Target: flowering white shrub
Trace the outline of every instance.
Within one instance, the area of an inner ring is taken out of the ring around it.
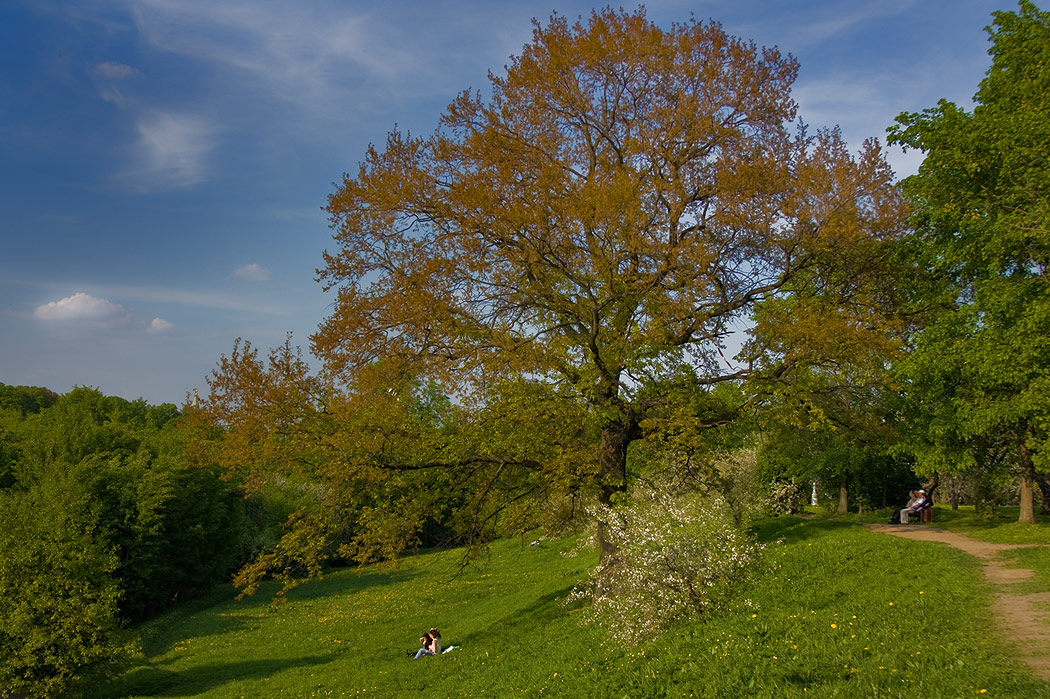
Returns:
[[[592,602],[581,611],[585,620],[606,627],[612,635],[629,644],[653,638],[675,623],[697,619],[738,602],[750,606],[741,593],[763,549],[736,523],[723,499],[704,500],[698,495],[677,498],[665,492],[650,492],[636,497],[629,503],[613,509],[603,508],[596,516],[606,524],[606,535],[616,548],[614,557],[593,570],[587,583],[576,587],[565,603],[588,599]]]
[[[769,493],[766,500],[766,509],[772,516],[780,516],[798,513],[803,511],[806,504],[806,494],[803,486],[793,478],[787,481],[776,481],[771,484]]]

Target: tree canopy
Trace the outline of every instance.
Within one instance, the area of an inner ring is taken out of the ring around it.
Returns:
[[[1050,411],[1050,292],[1047,269],[1050,253],[1050,172],[1045,158],[1050,146],[1050,15],[1023,0],[1017,12],[996,12],[990,31],[992,63],[976,94],[972,114],[945,100],[922,112],[900,115],[890,137],[898,143],[927,153],[917,175],[904,180],[904,190],[915,202],[916,253],[933,275],[931,289],[939,290],[942,311],[914,338],[914,350],[905,369],[914,396],[929,419],[921,454],[929,469],[938,464],[957,469],[1000,444],[1012,444],[1013,459],[1022,473],[1022,521],[1034,521],[1032,490],[1036,467],[1050,466]]]
[[[449,106],[436,131],[425,138],[393,130],[382,148],[370,148],[356,175],[347,175],[328,203],[337,242],[319,273],[325,288],[338,292],[332,312],[311,340],[332,381],[353,387],[366,372],[394,383],[405,375],[433,382],[464,407],[492,400],[492,387],[525,380],[559,400],[578,404],[595,437],[595,474],[603,504],[625,489],[628,446],[650,426],[680,414],[684,396],[704,392],[724,381],[783,380],[791,370],[861,346],[893,325],[879,310],[887,295],[884,244],[902,232],[904,209],[877,144],[869,140],[854,158],[834,129],[809,133],[798,121],[790,90],[798,69],[793,57],[727,35],[719,24],[691,21],[663,30],[637,12],[606,9],[574,24],[559,16],[535,27],[533,39],[500,75],[490,75],[490,95],[466,91]],[[725,357],[727,337],[750,323],[750,336],[736,360]],[[693,413],[694,427],[721,423],[733,416]]]

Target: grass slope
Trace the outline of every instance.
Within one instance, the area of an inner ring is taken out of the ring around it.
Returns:
[[[455,553],[427,553],[403,561],[400,567],[335,572],[291,592],[288,604],[272,610],[265,594],[238,603],[228,596],[194,612],[183,610],[155,622],[145,629],[146,655],[140,664],[110,686],[98,688],[95,697],[302,697],[325,696],[401,697],[424,691],[429,696],[706,697],[881,697],[1050,696],[1050,684],[1032,678],[994,638],[988,591],[975,560],[953,549],[880,535],[850,523],[786,518],[761,522],[756,530],[771,546],[777,569],[757,582],[750,596],[757,607],[681,628],[652,644],[631,647],[608,637],[602,629],[584,626],[557,603],[595,560],[591,556],[563,557],[572,541],[546,542],[533,548],[507,541],[494,545],[490,564],[457,577]],[[441,627],[446,642],[462,646],[446,655],[413,661],[405,655],[428,626]]]

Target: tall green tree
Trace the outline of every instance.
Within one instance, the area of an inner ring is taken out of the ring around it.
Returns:
[[[468,405],[495,387],[527,378],[551,396],[579,407],[595,440],[591,459],[600,502],[610,504],[626,491],[629,444],[645,436],[641,426],[689,392],[762,374],[783,376],[789,368],[819,361],[830,336],[872,333],[884,320],[875,312],[883,242],[901,233],[904,209],[878,145],[869,141],[854,159],[835,130],[811,134],[795,126],[796,106],[789,93],[798,68],[793,58],[727,35],[718,24],[691,21],[663,30],[647,20],[642,9],[632,13],[605,9],[574,25],[559,15],[534,30],[533,39],[502,76],[490,75],[491,97],[467,90],[450,105],[434,134],[424,137],[391,131],[383,148],[370,148],[356,175],[348,175],[328,202],[337,241],[319,274],[326,289],[338,291],[332,312],[311,340],[331,380],[354,387],[363,372],[383,371],[391,385],[406,375],[433,382]],[[728,369],[721,355],[733,327],[751,321],[756,329],[737,365]],[[469,464],[480,456],[453,449],[445,463]],[[531,461],[491,453],[484,457],[521,466]],[[524,438],[537,445],[547,436],[540,432]],[[420,465],[407,453],[401,467]],[[733,416],[711,415],[711,425]]]
[[[906,461],[893,456],[899,441],[901,397],[889,368],[900,355],[898,338],[888,334],[882,345],[850,348],[849,353],[841,353],[836,366],[812,367],[800,372],[789,385],[768,389],[761,418],[763,434],[759,455],[765,477],[769,479],[796,479],[819,483],[825,495],[837,495],[839,514],[849,511],[851,496],[861,505],[884,507],[895,502],[916,484]]]
[[[32,488],[0,490],[0,679],[0,689],[43,697],[56,696],[92,677],[117,669],[137,651],[135,636],[124,629],[119,616],[121,585],[113,575],[119,559],[97,526],[97,508],[80,481],[85,471],[71,467],[63,471],[55,470],[41,477]]]
[[[982,453],[965,445],[1011,443],[1021,478],[1021,522],[1034,522],[1033,489],[1037,469],[1050,468],[1050,286],[1047,268],[1050,257],[1050,92],[1050,16],[1027,0],[1022,0],[1016,12],[996,12],[989,28],[992,63],[975,96],[972,113],[944,100],[924,112],[900,114],[890,140],[927,153],[917,175],[904,180],[904,190],[915,204],[916,246],[940,291],[943,310],[914,339],[914,352],[905,370],[918,401],[927,405],[926,462],[966,463],[952,455]]]
[[[222,480],[216,467],[188,468],[183,434],[177,429],[178,411],[172,405],[150,406],[145,401],[106,396],[95,389],[80,387],[60,397],[53,406],[25,419],[18,432],[19,461],[15,468],[17,490],[31,491],[51,477],[75,470],[79,475],[76,483],[92,506],[90,518],[101,541],[116,553],[119,566],[112,572],[122,586],[121,611],[124,618],[137,621],[153,615],[179,600],[224,579],[245,557],[246,528],[243,499],[234,484]]]

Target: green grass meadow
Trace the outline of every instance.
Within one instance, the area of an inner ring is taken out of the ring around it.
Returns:
[[[1034,546],[1004,551],[999,555],[1009,566],[1030,569],[1035,574],[1031,580],[1015,584],[1013,591],[1021,593],[1050,592],[1050,522],[1043,520],[1035,526],[1018,523],[1019,507],[999,507],[990,515],[976,515],[972,506],[961,506],[955,512],[946,505],[937,505],[935,509],[935,526],[980,540],[998,544]],[[874,522],[885,522],[893,512],[886,510],[879,513],[856,517],[857,521]]]
[[[579,616],[558,603],[594,562],[594,555],[564,556],[575,540],[546,541],[532,548],[514,540],[497,543],[487,564],[458,574],[456,552],[430,552],[407,558],[398,565],[334,571],[289,593],[287,604],[271,607],[272,588],[239,602],[231,589],[144,627],[144,658],[115,682],[96,690],[92,697],[403,697],[421,692],[429,696],[698,697],[1050,697],[1050,683],[1034,679],[992,632],[991,597],[976,560],[948,547],[876,534],[852,522],[792,517],[758,522],[755,531],[769,546],[773,571],[758,578],[748,595],[754,606],[681,627],[650,644],[632,645],[606,629],[581,625]],[[413,661],[405,654],[429,626],[441,627],[445,643],[462,646],[446,655]]]

